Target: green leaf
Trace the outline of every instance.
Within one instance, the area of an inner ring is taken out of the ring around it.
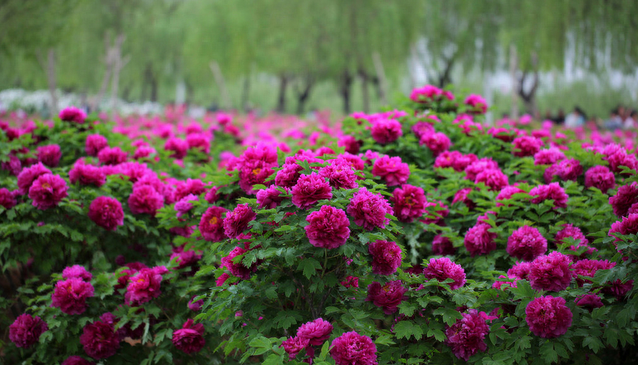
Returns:
[[[417,340],[421,339],[423,335],[423,331],[420,326],[416,325],[410,321],[401,321],[395,325],[394,331],[398,339],[404,338],[409,339],[412,335]]]
[[[321,265],[316,259],[312,258],[307,258],[302,260],[299,264],[297,269],[299,270],[303,270],[303,273],[305,277],[309,279],[315,274],[317,270],[321,269]]]

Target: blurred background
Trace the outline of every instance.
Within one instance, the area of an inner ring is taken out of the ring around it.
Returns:
[[[73,103],[92,111],[139,106],[146,111],[161,110],[162,105],[178,103],[210,110],[232,109],[263,114],[272,111],[301,114],[316,110],[330,110],[338,116],[354,111],[376,111],[399,96],[427,83],[443,87],[451,85],[463,91],[483,94],[491,106],[492,118],[530,114],[539,118],[556,117],[561,109],[566,114],[578,105],[587,115],[607,119],[611,109],[623,104],[628,109],[638,108],[638,0],[323,0],[319,1],[261,0],[0,0],[0,108],[7,110],[22,108],[45,116],[67,104]]]

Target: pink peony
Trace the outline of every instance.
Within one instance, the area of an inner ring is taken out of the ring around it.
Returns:
[[[489,318],[486,313],[477,311],[476,309],[471,309],[466,313],[462,313],[463,318],[458,320],[446,330],[446,344],[450,347],[457,358],[468,361],[470,357],[480,352],[486,352],[487,346],[485,339],[489,332],[489,325],[486,323]]]
[[[534,188],[530,191],[529,195],[533,197],[532,203],[539,204],[546,200],[554,200],[554,209],[561,208],[567,208],[568,196],[560,185],[556,182],[545,185],[540,185]]]
[[[40,162],[30,167],[22,169],[22,170],[17,177],[17,184],[19,189],[19,193],[23,195],[28,194],[29,190],[33,183],[39,176],[47,174],[51,174],[51,171],[44,166],[41,162]]]
[[[221,259],[222,266],[228,269],[232,275],[244,280],[249,280],[251,273],[257,271],[257,263],[253,263],[251,267],[247,267],[243,264],[242,260],[243,258],[237,261],[235,259],[236,257],[241,256],[249,251],[239,246],[231,250],[229,254]]]
[[[12,192],[5,188],[0,188],[0,206],[1,206],[8,210],[12,208],[17,204],[16,197],[16,193]]]
[[[33,200],[32,205],[41,210],[45,210],[58,205],[62,200],[64,198],[68,196],[67,192],[68,188],[64,179],[63,179],[58,175],[47,174],[43,175],[40,175],[33,183],[29,189],[29,197]]]
[[[158,192],[150,185],[139,185],[138,187],[134,187],[132,192],[128,199],[128,205],[132,214],[148,214],[152,216],[155,216],[158,210],[164,206],[164,196]]]
[[[205,331],[204,326],[202,323],[194,324],[193,319],[188,319],[181,329],[173,331],[172,342],[175,347],[187,354],[195,353],[201,351],[205,344],[205,340],[203,336]]]
[[[489,169],[494,169],[499,170],[498,163],[490,158],[482,158],[468,165],[464,170],[466,174],[466,179],[473,181],[475,180],[477,175],[482,172]]]
[[[115,147],[111,148],[109,147],[105,147],[99,151],[98,155],[98,159],[102,165],[117,165],[126,162],[128,155],[125,151],[122,151],[119,147]]]
[[[418,88],[413,89],[410,95],[410,99],[415,102],[422,103],[428,103],[439,100],[442,94],[443,94],[443,90],[435,86],[431,85],[425,85],[425,86]]]
[[[393,193],[392,202],[394,205],[394,214],[400,222],[410,223],[419,218],[422,217],[426,209],[426,200],[424,192],[422,188],[413,186],[405,183],[401,188],[396,188]]]
[[[86,165],[82,163],[76,163],[73,168],[69,172],[69,179],[72,184],[78,183],[81,185],[93,185],[97,187],[100,187],[105,184],[106,180],[106,176],[103,170],[99,167],[91,165]]]
[[[444,258],[436,258],[430,259],[428,266],[422,271],[426,279],[437,279],[440,283],[447,279],[451,279],[454,281],[448,284],[452,290],[458,289],[464,285],[466,280],[466,276],[464,270],[460,265],[455,263],[448,258],[442,257]]]
[[[443,236],[440,234],[434,237],[432,244],[432,255],[455,255],[456,249],[452,244],[449,238]]]
[[[492,227],[486,223],[478,223],[468,230],[464,239],[464,244],[471,256],[482,255],[487,254],[497,248],[495,240],[497,238],[497,234],[489,231]]]
[[[368,287],[368,293],[366,301],[370,301],[376,306],[382,308],[385,314],[389,315],[396,312],[398,310],[398,306],[405,298],[405,294],[408,290],[403,285],[401,280],[395,280],[382,285],[378,282],[374,281]]]
[[[373,341],[367,336],[361,335],[354,331],[344,333],[344,334],[334,339],[331,345],[330,354],[334,360],[336,365],[376,365],[377,363],[376,347]]]
[[[384,145],[396,141],[399,137],[403,135],[402,128],[401,124],[397,120],[391,119],[378,119],[372,123],[371,134],[372,138],[378,143]]]
[[[289,361],[295,359],[298,354],[303,350],[309,347],[309,338],[303,338],[296,336],[297,337],[292,337],[282,342],[281,347],[283,347],[289,357]]]
[[[347,276],[345,280],[340,283],[340,284],[346,288],[358,288],[359,286],[359,278],[354,276]]]
[[[587,279],[582,278],[581,276],[593,278],[598,270],[608,270],[613,268],[617,264],[604,260],[597,260],[583,259],[573,264],[571,267],[576,278],[577,283],[580,288],[586,283],[592,283],[592,281]]]
[[[428,133],[434,133],[435,129],[432,123],[423,121],[418,121],[411,129],[412,131],[416,137],[416,138],[420,140],[422,136]]]
[[[496,198],[496,206],[499,207],[504,205],[506,205],[500,202],[503,201],[511,199],[514,194],[527,194],[527,192],[515,186],[507,186],[500,190],[500,191]]]
[[[99,321],[91,323],[84,326],[82,335],[80,337],[80,342],[83,346],[85,353],[95,359],[102,359],[110,357],[116,353],[120,346],[120,340],[117,334],[111,325]]]
[[[434,157],[436,157],[443,152],[448,150],[451,146],[451,142],[447,135],[443,133],[438,132],[436,133],[426,133],[420,138],[419,145],[426,145],[431,151]]]
[[[60,159],[62,155],[61,150],[59,145],[53,144],[54,145],[39,146],[37,149],[37,154],[38,160],[48,167],[57,167],[59,163]]]
[[[369,244],[368,249],[369,252],[372,256],[372,273],[380,275],[393,275],[401,265],[402,261],[402,250],[396,243],[391,241],[378,240]]]
[[[224,229],[224,216],[228,211],[227,209],[216,206],[210,206],[202,216],[199,226],[199,229],[203,238],[207,241],[212,242],[218,242],[227,238]]]
[[[345,135],[341,137],[340,137],[338,141],[338,146],[340,147],[344,147],[345,151],[345,152],[353,154],[358,154],[361,146],[362,142],[358,141],[354,136],[349,135]]]
[[[594,294],[586,294],[576,298],[574,301],[578,307],[582,307],[586,309],[590,312],[594,309],[604,307],[601,299],[598,295]]]
[[[210,152],[211,139],[204,134],[200,133],[191,133],[186,137],[186,141],[189,149],[196,149],[200,151],[205,154],[209,154]]]
[[[568,256],[553,250],[550,254],[537,257],[532,263],[528,279],[532,288],[536,290],[542,290],[558,292],[567,288],[571,282],[574,275],[570,269],[571,261]]]
[[[587,245],[589,242],[582,232],[579,228],[570,224],[564,224],[563,226],[564,228],[556,234],[555,238],[555,242],[558,246],[565,243],[565,238],[570,237],[579,242],[580,244]]]
[[[310,213],[305,220],[309,223],[305,228],[306,234],[311,244],[316,247],[330,249],[337,248],[345,244],[350,236],[350,231],[348,227],[350,223],[344,211],[335,207],[324,205],[317,211]]]
[[[615,186],[615,177],[613,173],[607,167],[603,166],[594,166],[588,170],[585,174],[585,186],[588,188],[593,187],[597,188],[603,192],[603,193],[607,193],[607,191]]]
[[[75,277],[62,281],[58,281],[55,286],[54,291],[52,294],[52,307],[59,307],[63,313],[69,314],[71,315],[84,313],[87,307],[86,303],[86,299],[94,296],[94,288],[90,282],[86,282],[80,278]]]
[[[104,196],[100,196],[92,201],[89,207],[88,217],[99,226],[107,230],[115,231],[118,226],[122,226],[124,221],[124,214],[121,203],[115,198]]]
[[[531,270],[532,264],[531,262],[522,262],[518,263],[518,261],[512,268],[507,271],[507,275],[510,277],[518,278],[528,280],[529,274]]]
[[[266,189],[262,189],[258,191],[256,195],[258,207],[264,209],[273,209],[280,205],[280,204],[286,197],[281,196],[282,192],[278,190],[276,186],[272,185]]]
[[[108,147],[108,140],[104,136],[97,134],[88,135],[86,139],[85,146],[85,151],[88,156],[97,157],[99,152],[106,147]]]
[[[566,159],[558,162],[546,169],[544,176],[546,183],[550,183],[553,176],[557,176],[563,181],[569,180],[576,181],[579,176],[582,175],[583,171],[582,167],[579,161],[574,159]]]
[[[74,265],[66,268],[62,272],[62,277],[65,279],[78,278],[83,280],[87,282],[90,282],[92,278],[92,274],[86,270],[83,266],[79,265]]]
[[[87,360],[79,356],[69,356],[66,360],[63,361],[61,365],[95,365],[95,363]]]
[[[143,268],[130,277],[125,296],[125,303],[132,307],[136,307],[158,297],[161,293],[160,288],[163,274],[167,272],[166,268],[162,266],[158,267],[150,268]]]
[[[464,104],[465,104],[473,108],[472,112],[476,114],[485,114],[487,111],[487,104],[485,100],[481,95],[475,94],[471,94],[465,99]]]
[[[62,121],[73,122],[79,124],[83,124],[86,118],[86,113],[82,110],[78,108],[73,106],[69,106],[61,111],[58,116]]]
[[[248,224],[256,218],[256,214],[248,204],[241,204],[236,207],[232,212],[228,212],[225,217],[223,221],[224,231],[226,235],[230,238],[238,238],[244,231],[248,229]]]
[[[179,218],[186,214],[188,212],[193,208],[193,201],[198,201],[198,197],[192,194],[189,194],[177,202],[176,202],[174,206],[174,210],[178,213],[176,214],[177,218]]]
[[[522,136],[514,139],[512,143],[513,147],[513,152],[514,156],[520,157],[533,156],[538,153],[543,145],[543,141],[537,138],[529,136]]]
[[[320,200],[328,200],[332,198],[332,190],[329,184],[323,177],[316,173],[311,173],[313,174],[300,176],[296,184],[291,191],[293,204],[299,208],[306,209],[313,205]]]
[[[179,181],[177,184],[174,196],[174,201],[178,201],[182,199],[190,194],[198,196],[206,192],[206,186],[201,180],[197,179],[190,179],[190,178],[185,181]]]
[[[525,225],[514,231],[507,241],[507,253],[513,257],[525,261],[532,261],[537,257],[542,255],[547,252],[547,241],[538,230],[537,228],[532,227]]]
[[[563,297],[542,296],[533,300],[526,306],[526,321],[532,333],[543,338],[555,338],[565,334],[572,323],[572,313],[569,308],[565,305],[566,301]]]
[[[392,208],[386,199],[380,194],[374,194],[370,192],[364,187],[354,194],[354,195],[347,208],[347,213],[354,218],[354,223],[370,231],[376,227],[383,228],[390,222],[390,218],[386,218],[386,214],[392,214]]]
[[[16,318],[16,319],[9,327],[9,338],[18,348],[28,348],[37,343],[41,335],[48,330],[48,325],[39,316],[32,316],[29,314],[22,314]]]
[[[253,188],[254,185],[261,184],[269,185],[271,183],[266,181],[267,178],[275,172],[272,168],[262,161],[249,160],[251,161],[245,161],[241,166],[239,172],[239,186],[248,194],[255,194],[256,192]]]
[[[189,310],[196,311],[200,311],[202,308],[204,303],[203,299],[197,300],[199,301],[194,301],[194,300],[196,297],[197,296],[193,296],[187,305],[189,309]]]
[[[509,185],[508,177],[504,174],[498,169],[486,169],[475,176],[474,184],[483,183],[487,186],[489,190],[494,191],[499,191]]]
[[[625,241],[632,242],[632,241],[626,239],[622,239],[615,236],[615,234],[625,235],[638,234],[638,213],[632,213],[625,217],[622,217],[621,221],[613,223],[608,233],[608,237],[615,237],[615,242]]]
[[[189,147],[188,143],[186,141],[176,137],[171,137],[165,142],[164,149],[173,153],[169,156],[172,158],[179,159],[183,159],[187,154]]]
[[[638,182],[633,182],[629,185],[620,186],[615,196],[609,198],[609,203],[613,208],[614,214],[619,217],[622,217],[627,215],[630,209],[636,209],[638,206]]]
[[[354,172],[351,164],[346,160],[342,159],[332,160],[332,164],[322,168],[319,171],[319,175],[328,179],[330,186],[335,189],[353,189],[358,187],[358,184],[356,183],[357,177]]]
[[[136,149],[134,153],[133,158],[137,160],[145,158],[150,158],[152,154],[153,155],[158,153],[157,152],[154,147],[146,146],[141,146]]]
[[[410,170],[408,164],[402,162],[400,157],[390,157],[386,155],[375,161],[372,170],[372,174],[385,180],[386,186],[396,186],[405,183],[410,175]]]
[[[332,332],[333,327],[331,323],[320,318],[317,319],[306,323],[300,326],[297,331],[296,336],[302,339],[308,339],[309,345],[316,346],[321,346],[330,336]]]
[[[566,158],[564,154],[559,148],[552,147],[552,148],[541,150],[534,154],[535,165],[551,165]]]
[[[206,191],[205,199],[209,204],[213,204],[217,202],[220,198],[220,196],[218,193],[219,187],[214,187],[209,188],[210,189]]]

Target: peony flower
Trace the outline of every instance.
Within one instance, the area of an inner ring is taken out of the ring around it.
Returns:
[[[432,85],[425,85],[425,86],[418,88],[413,89],[410,95],[410,99],[415,102],[422,103],[428,103],[439,100],[443,92],[440,88]]]
[[[471,256],[482,255],[487,254],[497,248],[495,240],[498,234],[488,231],[492,228],[490,224],[484,223],[478,223],[468,230],[464,239],[464,244]]]
[[[229,270],[231,274],[241,279],[245,280],[249,280],[252,272],[256,272],[258,264],[256,262],[251,265],[251,267],[246,267],[243,263],[241,259],[237,261],[234,259],[239,256],[240,256],[249,251],[239,246],[231,250],[229,254],[221,259],[222,266]]]
[[[62,121],[73,122],[79,124],[83,124],[86,118],[86,113],[82,110],[78,108],[73,106],[69,106],[61,111],[58,116]]]
[[[210,154],[210,147],[211,139],[203,133],[189,133],[186,138],[186,142],[188,145],[188,149],[196,149],[200,150],[203,154]]]
[[[289,361],[295,359],[298,354],[309,346],[309,338],[303,338],[296,336],[297,337],[292,337],[282,342],[281,347],[283,347],[289,357]]]
[[[0,188],[0,206],[2,206],[7,210],[8,210],[14,207],[17,203],[16,198],[16,193],[12,192],[5,188]]]
[[[470,357],[480,352],[486,352],[487,346],[485,339],[489,332],[489,325],[487,324],[488,316],[485,312],[480,312],[475,309],[471,309],[466,313],[462,313],[463,318],[459,319],[451,326],[446,331],[446,344],[450,347],[457,358],[468,361]]]
[[[183,159],[187,154],[189,147],[188,143],[186,141],[176,137],[171,137],[165,142],[164,149],[173,153],[169,157],[176,159]]]
[[[465,99],[464,104],[465,104],[472,107],[474,109],[470,112],[472,112],[476,114],[485,114],[487,111],[487,104],[485,100],[481,95],[475,94],[471,94]]]
[[[58,205],[62,200],[64,198],[68,196],[67,192],[68,188],[64,179],[63,179],[58,175],[47,174],[43,175],[40,175],[33,183],[29,189],[29,197],[33,200],[32,205],[41,210],[45,210]]]
[[[402,250],[396,243],[391,241],[377,240],[377,241],[370,243],[368,247],[368,251],[372,256],[372,273],[380,275],[389,275],[394,274],[401,265],[402,261]]]
[[[579,246],[583,245],[584,246],[588,245],[589,243],[588,239],[584,236],[581,230],[577,227],[570,224],[564,224],[563,226],[564,228],[555,235],[555,241],[556,245],[561,245],[565,243],[565,238],[570,237],[577,241]]]
[[[508,288],[517,288],[517,282],[518,278],[514,277],[510,278],[506,276],[500,275],[499,278],[508,279],[507,281],[498,281],[498,280],[493,283],[492,288],[498,289],[500,290],[504,290]]]
[[[382,285],[378,282],[375,281],[368,286],[368,293],[366,301],[370,301],[376,306],[382,308],[385,314],[389,315],[396,312],[398,310],[398,306],[405,298],[406,288],[404,288],[401,280],[395,280]]]
[[[633,181],[630,185],[626,185],[619,187],[617,192],[614,196],[609,198],[609,204],[612,205],[614,213],[617,217],[622,217],[627,215],[630,209],[636,209],[638,206],[638,183]]]
[[[603,193],[607,193],[607,191],[615,186],[615,177],[613,173],[607,167],[603,166],[594,166],[588,170],[585,174],[585,186],[588,188],[593,187],[597,188],[603,192]]]
[[[353,189],[358,187],[356,181],[358,176],[354,172],[351,163],[343,159],[332,160],[332,164],[324,167],[319,170],[319,175],[328,180],[331,187],[335,189]]]
[[[533,156],[538,153],[543,145],[543,141],[537,138],[529,136],[522,136],[514,139],[512,143],[513,147],[513,151],[512,152],[514,156],[520,157]]]
[[[534,165],[552,165],[557,162],[565,159],[565,155],[559,148],[552,147],[548,149],[541,150],[534,154]]]
[[[547,241],[538,230],[537,228],[531,227],[526,225],[514,231],[508,239],[506,252],[513,257],[525,261],[532,261],[537,257],[547,253]]]
[[[559,185],[560,184],[556,182],[545,185],[540,185],[532,189],[529,193],[530,196],[534,197],[531,203],[538,204],[546,200],[554,200],[554,209],[561,208],[567,208],[567,204],[569,196],[565,192],[565,190]]]
[[[232,212],[228,212],[225,217],[223,221],[224,231],[226,235],[230,238],[238,238],[248,227],[249,223],[255,219],[256,215],[254,211],[250,208],[248,204],[241,204],[236,207]]]
[[[150,185],[138,185],[137,188],[134,184],[133,190],[128,199],[128,205],[132,214],[148,214],[152,216],[155,216],[158,210],[164,206],[164,196],[158,192]]]
[[[256,192],[253,188],[254,185],[261,184],[270,184],[270,182],[266,182],[267,178],[274,173],[274,170],[264,162],[259,160],[258,161],[250,160],[251,161],[246,161],[241,165],[239,173],[239,186],[248,194],[255,194]]]
[[[508,177],[504,174],[498,169],[486,169],[475,176],[474,184],[483,183],[487,186],[489,190],[494,191],[499,191],[509,185]]]
[[[377,363],[376,347],[373,341],[367,336],[361,335],[354,331],[344,333],[344,334],[334,339],[331,345],[330,354],[334,360],[336,365],[376,365]]]
[[[194,250],[185,250],[183,246],[180,246],[173,248],[173,252],[170,257],[171,260],[175,259],[175,261],[178,265],[177,269],[182,269],[187,267],[191,267],[193,269],[186,275],[194,275],[197,270],[197,265],[199,261],[202,257],[201,252],[199,253]]]
[[[354,136],[349,135],[345,135],[341,137],[340,137],[338,141],[338,146],[340,147],[344,147],[345,151],[346,152],[352,154],[358,154],[361,146],[362,142],[357,140]]]
[[[346,288],[358,288],[359,286],[359,278],[354,276],[347,276],[345,280],[340,283],[340,284]]]
[[[586,294],[576,298],[574,301],[578,307],[583,307],[591,312],[596,308],[600,308],[604,306],[601,299],[598,295],[594,294]]]
[[[78,183],[81,185],[93,185],[97,187],[100,187],[105,184],[106,180],[106,176],[103,170],[99,167],[91,165],[86,165],[82,163],[76,163],[73,168],[69,172],[69,179],[72,184]]]
[[[422,217],[426,210],[426,200],[424,192],[422,188],[413,186],[405,183],[401,188],[396,188],[393,193],[392,202],[394,205],[394,214],[400,222],[412,223],[415,219]]]
[[[210,206],[202,216],[199,226],[199,229],[204,240],[211,242],[218,242],[227,238],[224,229],[224,217],[223,217],[228,210],[224,208],[216,206]]]
[[[309,344],[313,346],[321,346],[330,336],[332,332],[333,328],[331,323],[320,318],[317,319],[306,323],[300,326],[297,331],[296,336],[301,339],[307,339]]]
[[[449,238],[443,236],[440,234],[434,237],[432,244],[432,255],[454,255],[456,252],[456,248],[452,244]]]
[[[420,138],[419,145],[426,145],[431,151],[434,157],[436,157],[443,152],[448,150],[451,146],[451,142],[447,135],[443,133],[438,132],[436,133],[429,133],[425,134]]]
[[[323,177],[316,173],[311,173],[313,174],[300,176],[296,184],[291,191],[293,204],[299,208],[306,209],[313,205],[320,200],[328,200],[332,198],[332,190],[329,184]]]
[[[333,249],[344,245],[350,236],[350,232],[349,228],[350,223],[344,211],[335,207],[324,205],[317,211],[310,213],[305,220],[309,223],[305,228],[306,234],[311,244],[316,247],[320,248]]]
[[[9,338],[17,347],[24,348],[28,348],[37,343],[41,335],[48,330],[48,325],[39,316],[32,316],[29,314],[20,314],[9,327]]]
[[[90,282],[92,278],[92,274],[86,270],[83,266],[79,265],[74,265],[66,268],[62,272],[62,277],[65,279],[78,278],[83,280],[87,282]]]
[[[466,178],[467,179],[472,181],[476,181],[475,180],[478,174],[486,170],[490,169],[499,170],[498,163],[490,158],[482,158],[472,163],[465,168]]]
[[[518,278],[528,280],[528,277],[531,270],[532,264],[531,262],[522,262],[518,263],[518,261],[512,268],[507,271],[507,275],[510,277]]]
[[[202,323],[194,324],[193,319],[188,319],[181,329],[173,331],[172,342],[175,347],[187,354],[195,353],[201,351],[205,344],[205,340],[203,336],[205,331],[204,326]]]
[[[397,120],[391,119],[386,119],[384,118],[376,120],[372,123],[371,134],[372,138],[378,143],[383,145],[391,143],[397,140],[401,136],[403,135],[402,128],[401,124]]]
[[[122,163],[126,162],[128,155],[125,151],[122,151],[119,147],[115,147],[111,148],[109,147],[105,147],[99,151],[98,155],[98,159],[102,165],[118,165]]]
[[[57,167],[59,163],[60,159],[62,155],[61,150],[59,145],[53,144],[54,145],[39,146],[37,149],[37,154],[38,160],[48,167]]]
[[[120,202],[114,198],[105,196],[101,196],[93,200],[89,207],[88,217],[99,226],[107,230],[115,231],[117,227],[123,225],[124,217],[124,213]]]
[[[148,302],[153,299],[158,297],[161,293],[160,288],[163,274],[168,272],[164,266],[158,266],[160,267],[148,268],[143,268],[130,277],[125,296],[125,304],[130,306],[135,307]]]
[[[95,359],[102,359],[110,357],[116,353],[120,346],[120,340],[116,333],[111,325],[99,321],[91,323],[84,326],[82,335],[80,337],[80,342],[83,346],[85,353]]]
[[[193,206],[192,202],[198,200],[198,197],[192,194],[189,194],[174,204],[174,209],[177,213],[177,218],[180,218],[193,208]]]
[[[386,199],[380,194],[374,194],[370,192],[365,188],[361,188],[358,192],[355,193],[347,208],[347,213],[354,218],[355,224],[356,224],[370,231],[376,227],[383,228],[390,222],[390,218],[386,218],[386,214],[392,214],[392,208]]]
[[[205,184],[201,180],[197,179],[190,179],[190,178],[185,181],[178,182],[176,188],[174,196],[174,201],[178,201],[191,194],[197,196],[198,196],[206,192],[207,189]]]
[[[532,333],[543,338],[555,338],[565,334],[572,323],[572,313],[569,308],[565,305],[566,301],[563,297],[542,296],[533,300],[526,306],[526,321]]]
[[[537,257],[531,264],[531,268],[528,279],[532,288],[536,290],[559,291],[566,289],[572,281],[573,275],[570,269],[571,261],[568,256],[556,251],[554,251],[547,255]]]
[[[515,186],[507,186],[503,188],[502,188],[496,198],[496,206],[499,207],[504,205],[506,204],[501,203],[501,201],[505,201],[511,199],[514,194],[527,194],[527,192]]]
[[[71,315],[84,313],[87,307],[86,304],[86,299],[94,296],[94,288],[90,282],[85,282],[82,278],[74,277],[56,283],[52,296],[52,302],[51,306],[60,308],[62,312]]]
[[[426,279],[437,279],[440,283],[448,279],[453,279],[453,282],[448,284],[452,290],[462,287],[465,283],[466,276],[464,270],[460,265],[455,263],[448,258],[442,257],[444,258],[436,258],[430,259],[428,266],[422,271]]]
[[[79,356],[69,356],[66,360],[63,361],[61,365],[95,365],[95,363],[87,360]]]
[[[280,204],[286,197],[281,196],[282,192],[278,190],[276,186],[272,185],[266,189],[262,189],[258,191],[256,195],[258,207],[264,209],[273,209],[280,205]]]
[[[40,161],[32,166],[27,168],[26,167],[21,171],[17,177],[17,184],[19,189],[19,193],[23,195],[28,194],[29,190],[33,183],[39,176],[47,174],[51,174],[51,171],[44,166]]]
[[[85,146],[85,151],[88,156],[97,157],[99,152],[106,147],[108,147],[108,140],[104,136],[97,134],[88,135],[86,139]]]
[[[386,155],[375,161],[372,169],[372,173],[374,176],[381,177],[385,182],[387,186],[394,186],[402,184],[406,182],[410,175],[410,170],[408,164],[402,162],[400,157],[390,157]]]

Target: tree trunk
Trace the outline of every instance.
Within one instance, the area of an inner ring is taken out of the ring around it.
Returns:
[[[311,90],[314,85],[314,81],[311,77],[307,77],[305,84],[302,90],[297,92],[297,108],[296,113],[300,116],[304,111],[306,102],[309,98]]]
[[[156,77],[154,76],[152,76],[150,86],[151,88],[150,93],[151,91],[150,100],[152,102],[157,102],[158,100],[158,81]]]
[[[518,67],[517,63],[517,59],[516,50],[514,45],[510,45],[510,76],[512,81],[511,102],[512,100],[511,113],[511,119],[517,119],[519,114],[518,107],[518,95],[517,91],[519,87],[518,82],[516,75],[516,71]]]
[[[376,84],[378,89],[379,98],[384,105],[388,105],[387,94],[387,81],[382,62],[380,56],[378,52],[374,52],[373,57],[373,61],[375,69],[377,76],[377,80]]]
[[[38,49],[36,53],[40,64],[47,76],[47,82],[49,90],[50,96],[50,117],[57,116],[58,112],[58,103],[56,90],[57,88],[56,69],[56,58],[55,51],[53,48],[49,48],[46,61]]]
[[[122,45],[125,39],[125,35],[119,34],[114,47],[113,58],[113,73],[111,85],[111,112],[115,114],[117,107],[117,103],[119,84],[119,76],[122,68],[130,61],[130,57],[122,58],[121,49],[122,51]]]
[[[105,58],[104,56],[105,71],[99,91],[97,96],[93,100],[90,107],[93,111],[97,110],[102,99],[107,90],[109,81],[111,77],[113,62],[113,49],[110,44],[108,33],[105,32],[104,40],[105,44]]]
[[[288,85],[288,81],[289,81],[287,76],[282,74],[279,78],[280,78],[280,83],[279,87],[278,100],[276,110],[279,113],[283,113],[285,112],[286,100],[286,90]]]
[[[221,98],[223,104],[220,109],[228,109],[232,108],[232,104],[230,98],[228,90],[226,87],[225,80],[222,73],[218,63],[216,61],[212,61],[209,66],[217,84],[220,90]]]
[[[242,91],[241,106],[245,113],[246,112],[248,111],[248,105],[250,97],[250,74],[244,77],[244,79]]]
[[[350,114],[351,110],[351,87],[353,80],[353,78],[347,69],[343,74],[341,80],[340,93],[343,99],[343,110],[345,114]]]
[[[368,84],[369,79],[367,74],[365,71],[361,71],[360,70],[359,75],[361,78],[362,84],[361,82],[362,91],[363,109],[364,113],[369,113],[370,107],[370,100]]]

